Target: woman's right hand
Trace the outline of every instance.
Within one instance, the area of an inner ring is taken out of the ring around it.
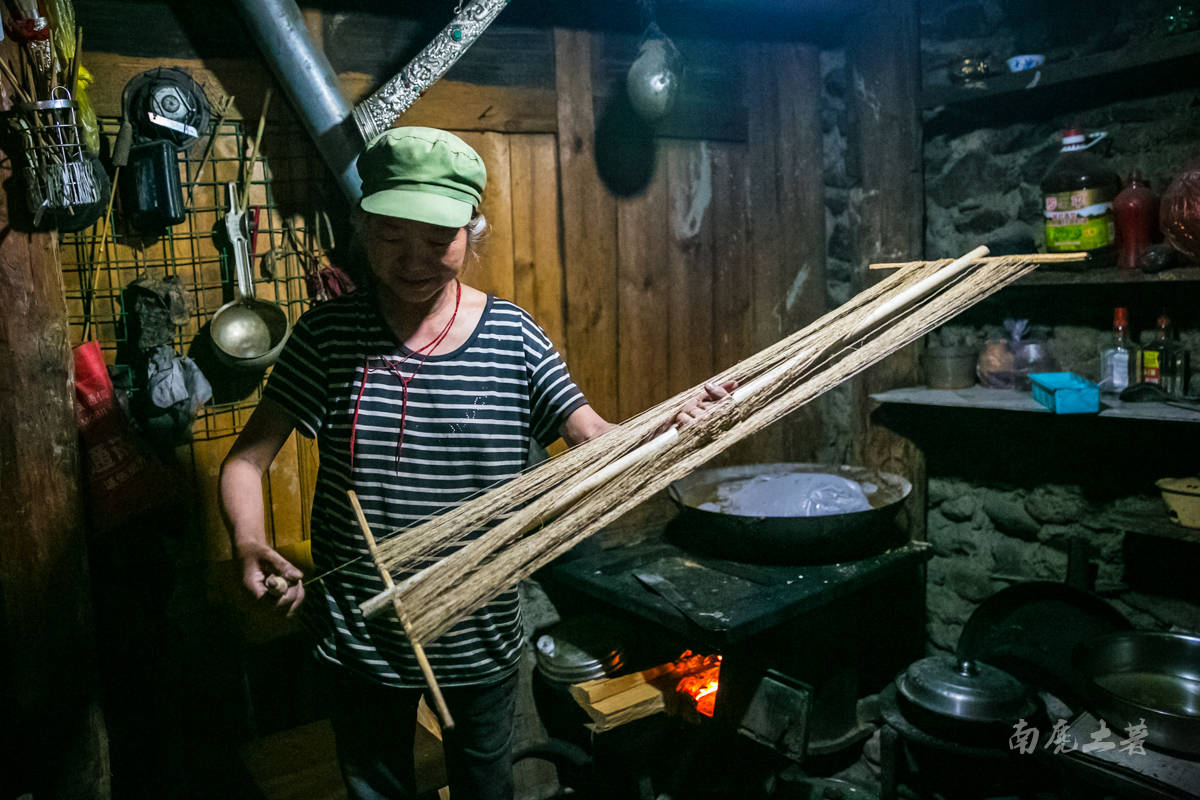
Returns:
[[[289,616],[293,615],[305,598],[305,591],[302,583],[303,573],[266,544],[251,547],[239,554],[242,570],[242,582],[246,589],[258,600],[273,600],[275,608]]]

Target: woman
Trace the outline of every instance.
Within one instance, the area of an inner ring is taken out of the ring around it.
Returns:
[[[354,489],[377,536],[404,529],[516,474],[524,467],[531,438],[545,445],[560,436],[574,446],[613,427],[589,406],[544,333],[521,308],[461,283],[467,258],[486,224],[478,209],[487,174],[479,155],[455,135],[427,128],[409,127],[387,131],[368,144],[357,165],[363,180],[364,242],[371,275],[369,288],[322,304],[301,317],[266,386],[262,400],[222,465],[221,495],[244,585],[257,598],[270,600],[265,580],[279,574],[289,585],[273,602],[290,615],[306,600],[300,572],[266,544],[261,480],[293,428],[318,440],[320,464],[312,512],[312,554],[319,573],[358,560],[324,579],[320,596],[309,600],[305,610],[317,631],[316,655],[329,667],[333,689],[333,720],[342,772],[351,798],[401,798],[415,795],[412,750],[416,706],[425,683],[405,637],[394,619],[363,620],[357,604],[383,589],[345,494]],[[516,588],[496,598],[425,649],[457,725],[445,738],[447,772],[453,796],[460,798],[511,798],[511,737],[517,668],[523,642]],[[730,387],[710,387],[675,418],[681,425],[724,396]]]

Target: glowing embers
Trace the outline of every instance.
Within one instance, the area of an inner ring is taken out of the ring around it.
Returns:
[[[707,717],[713,717],[719,682],[721,655],[698,655],[687,649],[675,662],[675,673],[684,675],[676,685],[676,692],[679,697],[690,703],[698,713]],[[680,710],[685,714],[688,706],[684,705]]]

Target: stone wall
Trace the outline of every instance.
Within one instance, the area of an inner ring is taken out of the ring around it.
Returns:
[[[1200,632],[1200,607],[1183,600],[1131,590],[1124,582],[1123,546],[1130,518],[1162,516],[1162,499],[1136,494],[1096,503],[1079,485],[1045,485],[1031,489],[985,485],[962,478],[934,477],[929,482],[928,538],[935,553],[928,567],[927,594],[929,643],[937,650],[953,650],[965,621],[980,602],[1014,582],[1033,580],[1064,581],[1072,539],[1083,543],[1095,570],[1095,590],[1139,628],[1165,630],[1174,627]]]
[[[1024,253],[1043,250],[1040,180],[1059,150],[1059,132],[1071,124],[1108,132],[1102,156],[1122,178],[1135,167],[1146,173],[1159,193],[1189,160],[1200,156],[1200,89],[1149,85],[1139,95],[1109,102],[1094,93],[1074,107],[1062,92],[1031,101],[1029,106],[1001,116],[943,108],[927,112],[925,155],[927,257],[953,256],[986,242],[995,252]],[[928,532],[935,554],[928,571],[929,642],[931,649],[953,649],[964,622],[980,601],[1017,580],[1064,580],[1070,541],[1086,541],[1096,568],[1096,589],[1139,628],[1200,630],[1200,606],[1128,587],[1124,582],[1123,544],[1130,519],[1163,519],[1163,501],[1141,482],[1102,500],[1091,499],[1086,475],[1075,483],[1016,488],[963,471],[930,475]],[[1003,72],[1004,57],[1036,51],[1051,61],[1115,49],[1166,34],[1164,18],[1172,2],[1090,3],[1078,18],[1066,16],[1080,4],[999,3],[988,0],[935,1],[922,3],[923,67],[926,87],[948,84],[947,64],[961,56],[984,57]],[[1195,310],[1196,284],[1187,284],[1188,294],[1173,290],[1051,288],[1010,290],[934,333],[934,342],[976,344],[1000,334],[1005,317],[1030,318],[1039,337],[1048,340],[1061,368],[1097,379],[1100,349],[1109,339],[1113,305],[1128,305],[1143,342],[1149,340],[1155,315],[1165,310],[1181,323],[1180,338],[1194,356],[1200,356],[1200,327]],[[1155,447],[1171,448],[1171,438],[1160,428],[1146,431],[1146,458],[1154,458]],[[1037,459],[1037,442],[1029,442],[1029,459]]]
[[[1160,194],[1189,161],[1200,157],[1200,88],[1165,90],[1159,82],[1150,83],[1134,98],[1107,103],[1095,87],[1117,86],[1117,78],[1094,82],[1092,92],[1063,92],[1005,101],[1008,111],[996,119],[986,113],[980,125],[951,107],[928,111],[925,151],[926,215],[926,252],[929,257],[954,256],[985,242],[997,253],[1026,253],[1044,250],[1041,180],[1060,149],[1061,130],[1071,125],[1108,134],[1094,149],[1123,180],[1135,168],[1147,175]],[[938,2],[923,4],[923,65],[926,87],[948,84],[947,67],[957,57],[978,55],[1003,72],[1005,57],[1020,52],[1045,52],[1049,61],[1163,37],[1164,18],[1174,3],[1146,2],[1119,6],[1102,2],[1089,6],[1088,28],[1073,28],[1076,38],[1041,31],[1038,23],[1048,11],[1032,14],[1029,33],[1018,22],[1024,3]],[[1134,333],[1144,344],[1153,338],[1156,317],[1164,312],[1173,318],[1182,344],[1200,357],[1200,327],[1194,304],[1182,296],[1132,292],[1098,298],[1089,314],[1076,312],[1067,320],[1045,313],[1031,320],[1039,337],[1049,341],[1061,368],[1095,379],[1100,375],[1098,353],[1111,337],[1112,304],[1129,305]],[[990,304],[990,319],[973,318],[944,328],[935,338],[945,343],[980,344],[984,339],[1003,335],[1002,320],[1007,316],[1026,318],[1056,304],[1049,295],[1039,303],[1012,309],[999,302]]]

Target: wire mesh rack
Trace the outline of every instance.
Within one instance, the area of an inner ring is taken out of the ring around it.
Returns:
[[[222,246],[219,232],[226,212],[225,183],[245,181],[247,137],[241,120],[226,120],[213,130],[211,146],[203,139],[179,154],[180,179],[187,213],[184,221],[149,239],[124,227],[118,204],[109,217],[110,233],[105,236],[103,219],[84,231],[59,236],[69,321],[73,341],[81,342],[87,329],[100,344],[108,362],[120,369],[118,354],[128,348],[125,288],[140,278],[177,277],[189,296],[189,319],[176,329],[173,343],[177,354],[193,357],[214,387],[214,400],[198,412],[193,429],[193,439],[221,438],[240,431],[259,399],[264,376],[213,367],[206,327],[214,312],[232,299],[236,281],[231,257]],[[255,160],[246,204],[256,225],[252,240],[256,295],[281,305],[293,322],[309,307],[305,271],[313,268],[316,243],[314,198],[320,196],[325,176],[321,162],[292,119],[267,122],[262,154]],[[100,118],[100,132],[111,144],[119,130],[119,118]]]

